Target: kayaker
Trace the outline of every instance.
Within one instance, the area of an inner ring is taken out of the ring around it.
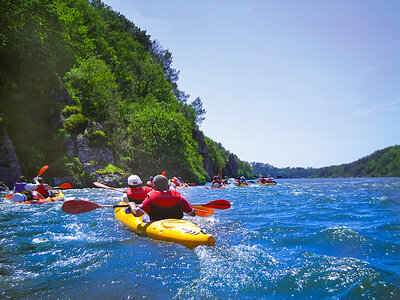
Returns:
[[[42,177],[35,177],[34,180],[35,184],[39,184],[38,188],[35,190],[45,198],[47,198],[53,196],[51,191],[49,190],[53,189],[51,186],[45,183],[44,182]]]
[[[265,184],[266,183],[266,179],[264,177],[260,177],[262,178],[259,178],[258,182],[262,184]]]
[[[26,177],[21,175],[16,183],[15,183],[13,191],[13,195],[12,200],[15,202],[21,202],[34,199],[34,195],[33,195],[32,191],[38,188],[40,184],[28,183],[27,182]]]
[[[196,214],[189,202],[184,198],[180,194],[178,191],[169,189],[168,179],[162,175],[156,175],[153,180],[154,190],[148,194],[146,198],[141,205],[137,206],[133,203],[128,203],[131,211],[136,217],[143,216],[146,212],[149,216],[151,221],[173,218],[175,219],[179,219],[183,218],[183,212],[191,216],[195,216]]]
[[[154,177],[152,176],[150,176],[146,184],[146,186],[151,187],[152,189],[153,185],[153,181]]]
[[[143,201],[147,196],[147,194],[153,190],[151,187],[147,186],[140,186],[142,185],[142,181],[138,175],[130,175],[127,180],[128,184],[128,189],[125,190],[123,196],[123,201],[128,202],[134,202],[138,204],[142,203]]]
[[[181,186],[181,182],[177,177],[173,177],[172,180],[172,181],[176,187],[180,187]]]
[[[214,176],[212,183],[213,188],[214,187],[218,187],[222,185],[222,181],[221,178],[217,177],[219,176]]]
[[[189,185],[183,181],[184,180],[180,177],[178,177],[179,183],[180,181],[180,186],[183,187],[188,187]]]

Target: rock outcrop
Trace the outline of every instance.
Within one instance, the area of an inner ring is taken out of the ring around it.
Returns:
[[[222,176],[235,177],[235,179],[238,175],[238,165],[233,154],[231,153],[229,156],[227,161],[224,167],[222,172]]]
[[[0,137],[0,180],[10,188],[12,188],[14,184],[17,180],[21,174],[19,162],[12,143],[6,134],[1,134]]]
[[[66,142],[67,154],[70,158],[74,157],[78,157],[83,166],[83,170],[89,174],[105,167],[109,164],[114,164],[114,158],[112,150],[107,144],[107,139],[94,133],[99,132],[104,133],[102,125],[96,122],[89,122],[88,125],[83,134],[76,134],[71,136]]]
[[[209,153],[207,145],[204,139],[204,134],[199,130],[193,130],[192,134],[194,139],[198,144],[199,148],[199,152],[202,156],[204,160],[204,164],[203,166],[207,174],[208,178],[206,178],[208,182],[209,181],[212,180],[213,176],[212,169],[212,164],[210,156],[209,158]]]

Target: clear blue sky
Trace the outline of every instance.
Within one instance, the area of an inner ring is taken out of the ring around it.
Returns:
[[[169,0],[106,0],[105,3],[125,16],[173,54],[174,60],[173,67],[180,71],[179,89],[191,95],[189,102],[200,96],[207,112],[201,128],[206,135],[216,141],[243,160],[267,163],[277,167],[320,167],[352,162],[377,150],[400,143],[400,1],[340,0],[330,1],[316,0],[312,1],[222,0]]]

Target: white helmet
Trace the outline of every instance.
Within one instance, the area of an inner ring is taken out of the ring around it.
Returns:
[[[142,181],[139,176],[135,175],[130,175],[128,178],[128,185],[138,185],[142,184]]]

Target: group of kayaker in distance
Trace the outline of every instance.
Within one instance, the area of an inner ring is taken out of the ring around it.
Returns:
[[[275,183],[277,182],[274,182],[272,177],[269,174],[268,177],[265,177],[261,176],[258,180],[257,182],[261,184]]]
[[[210,187],[215,188],[225,188],[225,186],[229,184],[229,179],[227,176],[223,177],[221,177],[218,175],[214,177]],[[234,186],[248,186],[249,182],[256,183],[253,181],[246,181],[245,177],[243,176],[237,178],[233,181]],[[275,179],[269,175],[267,176],[269,177],[263,177],[261,174],[260,177],[257,181],[257,183],[262,184],[276,184],[276,182],[272,180]]]
[[[179,219],[183,218],[183,212],[191,216],[196,216],[196,212],[191,205],[176,189],[176,187],[188,187],[189,185],[183,182],[182,178],[174,177],[169,180],[164,175],[150,176],[144,186],[141,178],[137,175],[130,175],[127,180],[128,186],[123,192],[122,200],[128,203],[130,211],[134,216],[139,217],[147,214],[146,218],[150,221],[165,219]],[[34,177],[32,183],[28,182],[25,176],[21,176],[15,184],[12,193],[12,199],[14,203],[26,203],[30,204],[35,203],[40,199],[43,199],[54,196],[54,188],[44,182],[42,177],[38,176]],[[233,183],[227,176],[223,177],[219,174],[213,178],[211,188],[222,188],[231,183],[237,186],[248,186],[249,184],[243,176],[236,178]],[[264,184],[273,183],[271,176],[265,177],[260,176],[257,183]],[[44,173],[44,168],[38,174]],[[106,187],[102,183],[102,187]]]

